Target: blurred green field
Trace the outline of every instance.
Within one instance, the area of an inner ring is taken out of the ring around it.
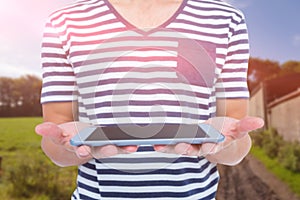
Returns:
[[[16,160],[9,156],[14,155],[21,151],[26,151],[34,149],[36,152],[40,146],[40,137],[34,133],[34,127],[38,124],[42,122],[42,118],[0,118],[0,148],[1,156],[5,157],[10,161]],[[6,163],[7,164],[13,164],[11,163]]]
[[[0,118],[0,157],[2,157],[2,162],[0,176],[0,199],[45,199],[69,199],[75,186],[76,168],[61,168],[56,166],[45,156],[40,147],[40,143],[41,137],[35,134],[34,129],[36,125],[42,122],[42,118]]]

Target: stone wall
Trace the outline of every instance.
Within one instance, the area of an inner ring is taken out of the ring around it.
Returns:
[[[269,104],[268,109],[268,117],[269,125],[277,130],[279,134],[283,136],[285,140],[290,141],[294,141],[296,140],[300,142],[300,90],[298,90],[286,96]]]
[[[300,141],[300,89],[293,92],[280,98],[268,103],[265,100],[265,96],[264,87],[261,87],[255,91],[251,96],[249,106],[250,107],[249,112],[250,116],[255,116],[263,118],[265,121],[265,129],[271,128],[275,128],[279,134],[283,136],[285,140],[290,141]]]

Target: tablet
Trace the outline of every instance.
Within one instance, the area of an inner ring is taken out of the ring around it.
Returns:
[[[85,128],[76,135],[71,139],[70,144],[76,146],[84,145],[95,146],[101,146],[105,145],[112,144],[119,146],[138,145],[170,145],[179,143],[183,142],[193,144],[199,144],[208,142],[213,143],[217,143],[223,141],[225,137],[217,130],[211,125],[202,123],[203,124],[154,124],[142,126],[134,124],[135,125],[128,125],[102,126],[94,126]]]

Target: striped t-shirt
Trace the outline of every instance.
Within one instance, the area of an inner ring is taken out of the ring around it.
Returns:
[[[246,79],[249,53],[248,36],[243,14],[228,4],[218,0],[184,0],[174,15],[160,26],[149,30],[138,29],[123,18],[107,0],[86,0],[77,2],[53,13],[46,24],[42,47],[43,85],[41,103],[78,101],[79,121],[103,126],[123,124],[133,124],[142,130],[141,126],[153,123],[162,123],[191,124],[200,123],[216,115],[216,99],[221,98],[249,98]],[[211,163],[203,157],[190,157],[154,152],[152,147],[140,147],[137,153],[120,155],[103,159],[93,159],[87,163],[79,166],[76,190],[72,196],[73,199],[99,199],[103,200],[132,199],[214,199],[216,193],[219,177],[216,165]]]

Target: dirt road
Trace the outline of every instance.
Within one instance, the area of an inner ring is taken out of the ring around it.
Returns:
[[[298,198],[291,192],[287,186],[277,179],[274,175],[270,174],[262,164],[250,155],[249,155],[238,165],[234,167],[219,166],[221,178],[219,189],[217,196],[217,200],[300,200],[300,198]]]

